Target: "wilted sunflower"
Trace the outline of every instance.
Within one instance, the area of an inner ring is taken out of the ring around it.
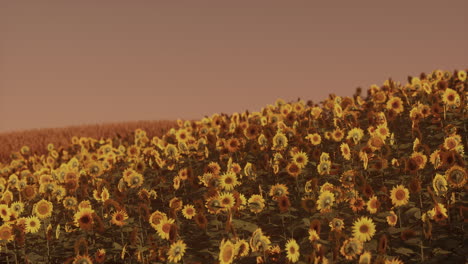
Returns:
[[[235,174],[232,172],[228,172],[222,175],[221,174],[220,182],[221,186],[224,190],[229,191],[233,190],[235,186],[239,184],[236,174]]]
[[[363,248],[363,242],[360,240],[354,238],[350,238],[346,240],[343,243],[342,247],[340,248],[340,252],[347,260],[351,260],[357,257],[362,252]]]
[[[44,199],[42,199],[34,205],[34,212],[38,218],[39,217],[40,219],[44,219],[51,216],[52,215],[53,205],[52,203]]]
[[[299,250],[299,246],[296,241],[295,239],[289,239],[286,244],[285,247],[285,248],[287,255],[288,260],[293,263],[297,262],[299,259],[300,254]]]
[[[269,192],[269,196],[271,196],[273,200],[275,200],[279,197],[284,195],[288,195],[289,194],[287,186],[283,184],[276,184],[272,186],[271,187]]]
[[[235,247],[229,239],[223,239],[220,246],[220,251],[219,256],[220,264],[228,264],[232,263],[234,259]]]
[[[278,198],[277,200],[280,211],[280,212],[284,212],[288,211],[290,206],[291,206],[290,200],[289,200],[288,196],[284,195],[279,197]]]
[[[31,216],[27,218],[26,217],[25,226],[25,231],[28,233],[36,233],[40,229],[41,223],[39,219],[35,216]]]
[[[172,243],[168,252],[167,253],[169,261],[177,263],[178,262],[181,260],[184,254],[186,249],[186,244],[182,241],[184,240],[179,240],[176,242]]]
[[[206,200],[206,204],[205,205],[208,210],[211,214],[218,214],[223,208],[219,195],[215,195],[215,196],[210,197]]]
[[[320,210],[321,213],[323,213],[331,211],[331,207],[333,206],[333,202],[335,201],[334,194],[331,192],[327,190],[320,193],[320,194],[317,201],[317,209]]]
[[[187,219],[191,219],[196,215],[196,211],[193,205],[188,205],[190,204],[186,205],[185,205],[182,211],[183,216]]]
[[[286,148],[288,144],[288,140],[286,136],[283,133],[279,132],[273,137],[273,145],[272,149],[275,150],[280,150]]]
[[[74,218],[75,226],[79,227],[84,230],[91,230],[94,222],[93,217],[94,210],[93,210],[89,208],[81,208],[76,214],[75,212]]]
[[[438,174],[437,173],[433,180],[433,187],[435,191],[436,195],[444,195],[447,191],[447,181],[443,175]]]
[[[369,241],[374,235],[376,230],[375,229],[375,225],[371,219],[367,217],[361,217],[360,219],[354,222],[353,227],[353,236],[357,239],[361,240],[364,242]]]
[[[401,206],[408,204],[409,198],[409,190],[402,185],[398,185],[392,188],[390,195],[392,202],[396,207]]]
[[[121,210],[117,211],[112,214],[112,218],[110,221],[111,223],[121,227],[125,225],[125,220],[128,219],[128,215],[124,210]]]
[[[317,170],[320,175],[328,174],[330,172],[331,166],[331,162],[329,161],[321,161],[317,167]]]
[[[333,218],[329,225],[332,231],[339,231],[343,230],[344,226],[344,222],[343,219],[337,218]]]

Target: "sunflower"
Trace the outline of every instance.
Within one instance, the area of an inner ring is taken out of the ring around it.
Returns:
[[[332,136],[331,134],[333,140],[337,142],[339,142],[343,139],[344,135],[344,133],[342,129],[337,128],[332,132]]]
[[[316,230],[314,229],[310,229],[308,230],[309,236],[309,241],[313,242],[320,239],[319,235],[318,235]]]
[[[333,202],[335,201],[335,198],[333,193],[327,190],[320,193],[320,194],[317,201],[317,209],[320,210],[321,213],[323,213],[331,211],[331,207],[333,206]]]
[[[228,172],[222,175],[221,174],[220,182],[221,186],[224,190],[229,191],[233,190],[235,186],[239,184],[236,174],[235,174],[232,172]]]
[[[287,253],[287,258],[290,262],[294,263],[298,261],[299,259],[300,254],[299,250],[299,246],[296,241],[295,239],[289,239],[286,244],[285,247],[285,249]]]
[[[235,205],[235,199],[232,193],[227,192],[223,192],[219,194],[219,199],[221,202],[221,206],[225,207],[224,208],[229,210],[230,209]]]
[[[91,264],[93,263],[91,259],[88,255],[78,255],[73,259],[75,260],[71,263],[74,264]]]
[[[28,233],[37,233],[40,228],[41,224],[40,219],[35,216],[31,216],[27,218],[26,217],[25,226],[25,231]]]
[[[426,156],[420,152],[413,152],[411,156],[410,155],[410,159],[413,159],[418,167],[418,169],[423,169],[425,166],[427,162],[427,156]]]
[[[249,244],[246,240],[242,239],[239,239],[235,244],[235,251],[234,255],[240,257],[244,257],[248,255],[249,253],[250,247],[249,249]]]
[[[404,264],[403,260],[402,262],[398,257],[394,257],[391,259],[385,259],[385,264]]]
[[[296,178],[301,172],[301,168],[295,162],[291,162],[286,166],[286,170],[289,175]]]
[[[390,195],[392,202],[396,207],[401,206],[408,204],[409,198],[409,190],[402,185],[398,185],[392,188]]]
[[[271,199],[275,200],[279,197],[284,195],[288,195],[289,194],[287,186],[283,184],[276,184],[271,187],[269,192],[269,196],[274,197]]]
[[[178,142],[186,142],[188,139],[189,138],[189,134],[186,129],[178,129],[176,133],[176,138]]]
[[[357,257],[362,252],[363,248],[363,242],[360,240],[354,238],[350,238],[346,240],[343,243],[342,247],[340,248],[340,252],[347,260],[351,260]]]
[[[185,205],[182,211],[183,216],[187,219],[191,219],[196,215],[196,211],[193,205],[192,205],[186,204],[188,205]]]
[[[280,150],[286,148],[288,144],[288,140],[286,136],[283,133],[279,132],[273,137],[273,145],[272,149],[275,150]]]
[[[205,205],[208,210],[211,214],[218,214],[223,208],[221,204],[221,200],[219,199],[219,195],[215,195],[207,199]]]
[[[52,215],[53,205],[52,203],[46,200],[42,199],[34,205],[34,212],[40,219],[44,219],[51,216]]]
[[[265,206],[265,201],[261,195],[255,194],[248,199],[248,203],[250,211],[256,213],[258,213],[262,211]]]
[[[317,146],[315,145],[319,145],[321,142],[321,136],[317,133],[313,133],[315,134],[308,134],[305,139],[306,139],[310,140],[311,144]]]
[[[239,139],[235,138],[231,138],[226,141],[225,146],[229,152],[233,153],[237,151],[241,148],[241,143]]]
[[[62,204],[63,202],[64,207],[67,209],[74,209],[78,204],[77,200],[76,198],[71,196],[68,196],[64,198]]]
[[[333,218],[329,224],[330,227],[332,231],[342,231],[344,227],[344,223],[343,219],[339,218]]]
[[[320,175],[328,174],[330,172],[331,166],[331,162],[329,161],[321,161],[317,167],[317,170]]]
[[[461,188],[466,184],[467,180],[467,174],[466,169],[457,165],[455,165],[446,171],[445,175],[451,187],[456,188]]]
[[[460,80],[462,82],[464,82],[466,80],[467,76],[467,72],[463,70],[459,70],[457,73],[457,77],[459,81]]]
[[[348,134],[346,139],[352,139],[354,143],[354,144],[358,144],[358,143],[362,138],[364,135],[364,133],[362,129],[360,128],[354,128],[350,130],[349,129]]]
[[[121,210],[117,211],[112,214],[112,218],[110,221],[111,223],[121,227],[125,225],[125,220],[128,219],[128,215],[124,210]]]
[[[442,96],[442,101],[448,106],[456,106],[458,107],[460,103],[460,97],[458,93],[454,90],[449,88],[446,88]]]
[[[341,152],[343,156],[346,160],[350,160],[351,158],[351,154],[349,146],[347,143],[342,143],[340,146]]]
[[[459,141],[457,137],[453,136],[450,136],[444,139],[444,143],[443,145],[446,150],[451,150],[456,149],[459,144]]]
[[[75,226],[79,227],[84,230],[91,230],[93,226],[94,221],[93,220],[93,216],[94,210],[93,210],[89,208],[81,208],[76,214],[75,212],[74,218]]]
[[[398,218],[394,211],[390,211],[388,216],[386,217],[387,223],[391,226],[395,226],[397,222]]]
[[[0,204],[0,217],[2,218],[3,222],[6,222],[10,220],[11,210],[8,206],[9,205],[4,204]]]
[[[359,261],[358,263],[361,264],[371,264],[371,261],[372,257],[371,252],[370,252],[366,250],[367,251],[363,251],[365,252],[360,256]]]
[[[102,248],[97,251],[96,251],[95,255],[95,259],[97,263],[103,263],[105,260],[106,254],[106,250]]]
[[[360,219],[354,222],[353,227],[353,237],[360,240],[364,242],[369,241],[374,235],[376,230],[375,229],[375,225],[371,219],[367,217],[361,217]]]
[[[305,211],[309,213],[313,213],[315,211],[316,207],[316,202],[314,198],[310,195],[305,195],[307,196],[302,197],[301,202],[301,206]]]
[[[184,254],[186,249],[186,244],[182,241],[184,240],[179,240],[176,242],[172,243],[168,252],[167,251],[169,261],[178,263],[182,258]]]
[[[387,102],[386,108],[389,110],[393,110],[396,114],[398,114],[404,111],[403,102],[400,97],[391,97]]]
[[[229,240],[223,239],[220,246],[220,251],[219,256],[220,264],[228,264],[232,263],[234,259],[235,247],[233,243]]]
[[[292,155],[292,162],[296,163],[299,168],[301,169],[305,167],[307,165],[308,161],[308,157],[306,153],[301,151]]]
[[[447,210],[443,204],[439,203],[438,202],[432,210],[431,209],[432,218],[437,222],[443,221],[443,220],[448,218],[447,211]]]
[[[169,234],[171,230],[173,223],[174,225],[175,220],[171,218],[164,216],[160,221],[158,225],[156,226],[158,235],[163,239],[169,239]]]
[[[436,195],[442,195],[446,193],[448,189],[447,188],[447,181],[443,175],[438,174],[437,173],[433,180],[433,187],[435,191]]]
[[[0,241],[8,242],[13,240],[15,236],[14,236],[12,228],[9,224],[4,223],[1,227],[0,225]]]
[[[284,195],[279,197],[278,198],[277,200],[279,208],[281,213],[288,211],[290,206],[291,206],[290,200],[289,200],[288,196]]]
[[[367,206],[367,210],[372,214],[375,214],[380,206],[380,202],[378,200],[376,196],[372,196],[369,200],[366,205]]]
[[[143,185],[144,180],[143,176],[139,173],[135,172],[136,173],[131,173],[133,174],[129,176],[126,181],[128,186],[128,187],[133,188],[137,188]]]

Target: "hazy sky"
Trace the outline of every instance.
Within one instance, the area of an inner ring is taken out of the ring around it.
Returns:
[[[281,97],[287,101],[298,99],[321,101],[331,93],[344,96],[351,96],[359,85],[366,89],[372,84],[381,85],[389,77],[404,83],[408,76],[438,70],[468,69],[468,1],[324,1],[320,4],[315,1],[75,1],[16,1],[0,0],[0,131],[121,121],[167,119],[199,119],[217,112],[232,113],[246,110],[257,111]]]

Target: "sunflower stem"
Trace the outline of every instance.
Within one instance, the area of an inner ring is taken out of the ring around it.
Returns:
[[[401,220],[402,222],[401,215],[401,207],[402,206],[398,207],[398,213],[399,223],[400,228],[401,230],[402,226]]]

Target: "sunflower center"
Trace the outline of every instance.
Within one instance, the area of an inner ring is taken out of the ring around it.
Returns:
[[[360,232],[363,233],[367,233],[369,231],[369,227],[366,225],[361,225],[359,229]]]
[[[289,249],[291,254],[295,254],[295,248],[294,247],[290,247],[290,249]]]
[[[404,190],[397,190],[395,194],[396,199],[399,200],[403,200],[405,197],[406,196]]]
[[[223,260],[224,262],[228,262],[230,261],[233,254],[233,252],[232,247],[225,247],[225,250],[223,252]]]
[[[165,233],[169,233],[171,226],[171,224],[167,223],[162,226],[162,231]]]
[[[47,214],[48,212],[48,206],[46,205],[42,205],[38,206],[38,212],[42,215]]]

